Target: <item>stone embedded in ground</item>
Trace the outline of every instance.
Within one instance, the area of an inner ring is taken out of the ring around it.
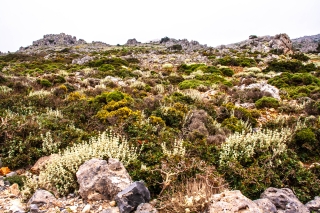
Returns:
[[[27,204],[29,207],[32,204],[36,204],[40,206],[42,206],[42,205],[56,202],[56,198],[49,192],[45,190],[40,190],[40,189],[36,191],[30,199]]]
[[[107,161],[94,158],[85,162],[84,164],[80,166],[76,174],[79,185],[79,193],[82,198],[86,200],[113,200],[116,195],[121,191],[130,185],[132,181],[130,176],[124,167],[123,164],[116,159],[111,159],[111,158]]]
[[[133,183],[125,189],[117,194],[115,199],[119,208],[121,213],[129,213],[136,209],[141,203],[148,203],[150,200],[150,193],[146,186],[145,186],[143,182],[138,181]]]
[[[275,205],[268,199],[264,198],[265,199],[259,199],[252,201],[255,202],[258,206],[259,208],[263,210],[263,212],[272,213],[277,213],[277,209]]]
[[[305,205],[310,211],[319,212],[320,212],[320,197],[318,196],[317,196],[313,199],[315,200],[312,200],[305,204]]]
[[[12,184],[9,188],[10,192],[10,193],[16,196],[19,196],[20,194],[20,192],[19,187],[17,183]]]
[[[143,203],[138,206],[136,211],[134,212],[137,213],[158,213],[157,209],[152,206],[151,204],[147,203]]]
[[[308,213],[310,212],[307,207],[304,206],[298,199],[294,194],[291,189],[287,188],[278,189],[278,188],[269,187],[262,193],[260,197],[269,199],[276,207],[278,211],[283,211],[286,213]]]
[[[243,195],[242,194],[239,190],[234,190],[236,191],[226,191],[222,193],[218,194],[212,195],[208,208],[205,213],[218,213],[216,212],[233,213],[239,212],[246,213],[263,213],[263,211],[259,208],[257,204]]]

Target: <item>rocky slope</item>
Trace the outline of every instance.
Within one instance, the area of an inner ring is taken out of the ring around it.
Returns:
[[[298,50],[305,53],[311,52],[315,51],[320,52],[319,49],[317,50],[318,47],[320,42],[320,34],[316,34],[318,35],[306,36],[305,36],[298,38],[292,39],[293,47]]]

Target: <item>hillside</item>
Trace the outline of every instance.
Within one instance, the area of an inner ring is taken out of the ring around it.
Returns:
[[[142,43],[130,38],[126,44],[113,46],[99,41],[89,43],[81,39],[62,33],[47,35],[14,53],[0,54],[0,169],[4,178],[0,178],[0,212],[8,212],[21,197],[27,202],[37,188],[41,188],[54,194],[57,203],[43,206],[37,204],[41,211],[80,212],[105,212],[114,205],[114,197],[106,199],[100,194],[94,203],[85,197],[79,178],[79,167],[93,158],[108,160],[112,158],[119,159],[121,163],[108,162],[115,171],[126,170],[129,174],[124,173],[129,182],[142,180],[150,192],[153,206],[160,212],[220,212],[215,204],[226,196],[231,196],[231,206],[240,192],[245,196],[239,205],[239,213],[244,204],[252,212],[265,212],[265,204],[260,204],[259,197],[269,200],[274,212],[283,212],[289,208],[297,208],[293,212],[317,211],[309,201],[320,195],[320,78],[320,55],[298,53],[293,50],[297,43],[305,43],[307,38],[301,38],[291,41],[288,35],[280,34],[273,36],[250,36],[250,39],[233,44],[209,47],[198,42],[164,37],[158,40]],[[274,187],[281,191],[285,188],[286,202],[290,204],[279,207],[270,197],[274,189],[268,187]],[[12,183],[19,183],[21,191],[10,197]],[[30,201],[19,209],[30,210]],[[89,175],[84,178],[88,181],[96,178]],[[88,168],[93,175],[100,171]],[[82,211],[86,204],[90,206],[88,211]],[[14,171],[7,177],[8,170]]]

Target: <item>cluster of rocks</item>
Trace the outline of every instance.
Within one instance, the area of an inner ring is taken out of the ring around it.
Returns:
[[[293,47],[301,52],[303,52],[305,53],[317,51],[320,52],[320,50],[317,50],[318,46],[320,42],[320,34],[316,34],[318,35],[308,36],[306,36],[294,39],[292,39],[293,45]]]
[[[17,184],[9,185],[11,184],[3,181],[3,176],[0,180],[0,208],[0,212],[5,212],[20,213],[29,211],[31,213],[58,212],[66,213],[71,212],[78,212],[87,213],[91,212],[112,213],[128,213],[132,212],[139,213],[157,213],[158,211],[149,202],[151,198],[149,191],[143,182],[139,181],[133,182],[131,178],[121,162],[115,159],[109,159],[108,161],[97,159],[91,159],[80,166],[76,174],[79,187],[78,195],[70,194],[66,197],[62,198],[57,198],[50,192],[45,190],[39,189],[35,192],[26,204],[20,202],[19,198],[21,193]]]
[[[311,201],[306,204],[301,203],[294,194],[291,189],[285,188],[279,189],[271,187],[265,190],[261,195],[259,199],[253,201],[244,196],[241,192],[237,190],[233,191],[227,191],[220,194],[213,195],[206,213],[215,213],[219,212],[234,213],[238,212],[255,213],[299,213],[320,212],[320,197],[315,197],[315,199]]]
[[[196,41],[191,40],[190,42],[186,39],[179,40],[172,38],[170,38],[166,41],[161,43],[161,44],[170,49],[172,47],[175,45],[181,45],[183,51],[184,50],[186,52],[192,52],[196,50],[200,50],[202,49],[204,50],[208,48],[207,45],[203,45]]]
[[[247,40],[237,43],[226,45],[221,45],[215,48],[221,51],[220,52],[224,52],[229,54],[231,49],[236,50],[240,52],[246,51],[248,50],[253,53],[254,52],[269,53],[271,50],[278,53],[285,54],[293,54],[293,49],[292,42],[287,34],[278,34],[274,36],[267,36],[255,37],[257,36],[252,37]]]
[[[77,40],[77,39],[75,36],[67,35],[65,33],[62,33],[58,34],[48,34],[43,36],[43,38],[36,41],[33,41],[33,46],[54,46],[58,45],[67,46],[73,45],[86,44],[86,43],[87,42],[82,39]]]
[[[139,42],[134,38],[132,39],[128,39],[125,45],[130,46],[135,46],[141,44],[141,42]]]

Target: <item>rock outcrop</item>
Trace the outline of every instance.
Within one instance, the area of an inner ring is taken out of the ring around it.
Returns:
[[[262,193],[260,197],[269,199],[276,207],[278,211],[282,211],[286,213],[306,213],[310,212],[307,207],[304,206],[297,198],[294,194],[291,189],[285,188],[280,189],[271,187],[269,188],[268,188]]]
[[[132,182],[130,177],[123,165],[123,164],[116,159],[111,158],[107,161],[94,158],[85,162],[84,164],[80,166],[76,174],[79,185],[79,193],[82,198],[86,200],[102,200],[104,199],[113,200],[116,195],[121,191],[128,187]]]
[[[287,34],[278,34],[274,36],[265,36],[257,37],[250,39],[237,43],[226,45],[221,45],[215,48],[218,49],[222,52],[230,52],[231,49],[236,50],[241,52],[246,51],[255,52],[268,53],[272,51],[276,53],[287,54],[292,54],[293,52],[292,42]]]
[[[33,42],[33,46],[57,46],[59,45],[68,46],[81,44],[85,44],[86,42],[82,39],[76,40],[78,39],[74,36],[68,35],[64,33],[59,33],[61,34],[48,34],[43,36],[43,38]]]
[[[132,39],[128,39],[125,45],[131,46],[135,46],[139,44],[141,44],[141,42],[139,42],[134,38]]]

